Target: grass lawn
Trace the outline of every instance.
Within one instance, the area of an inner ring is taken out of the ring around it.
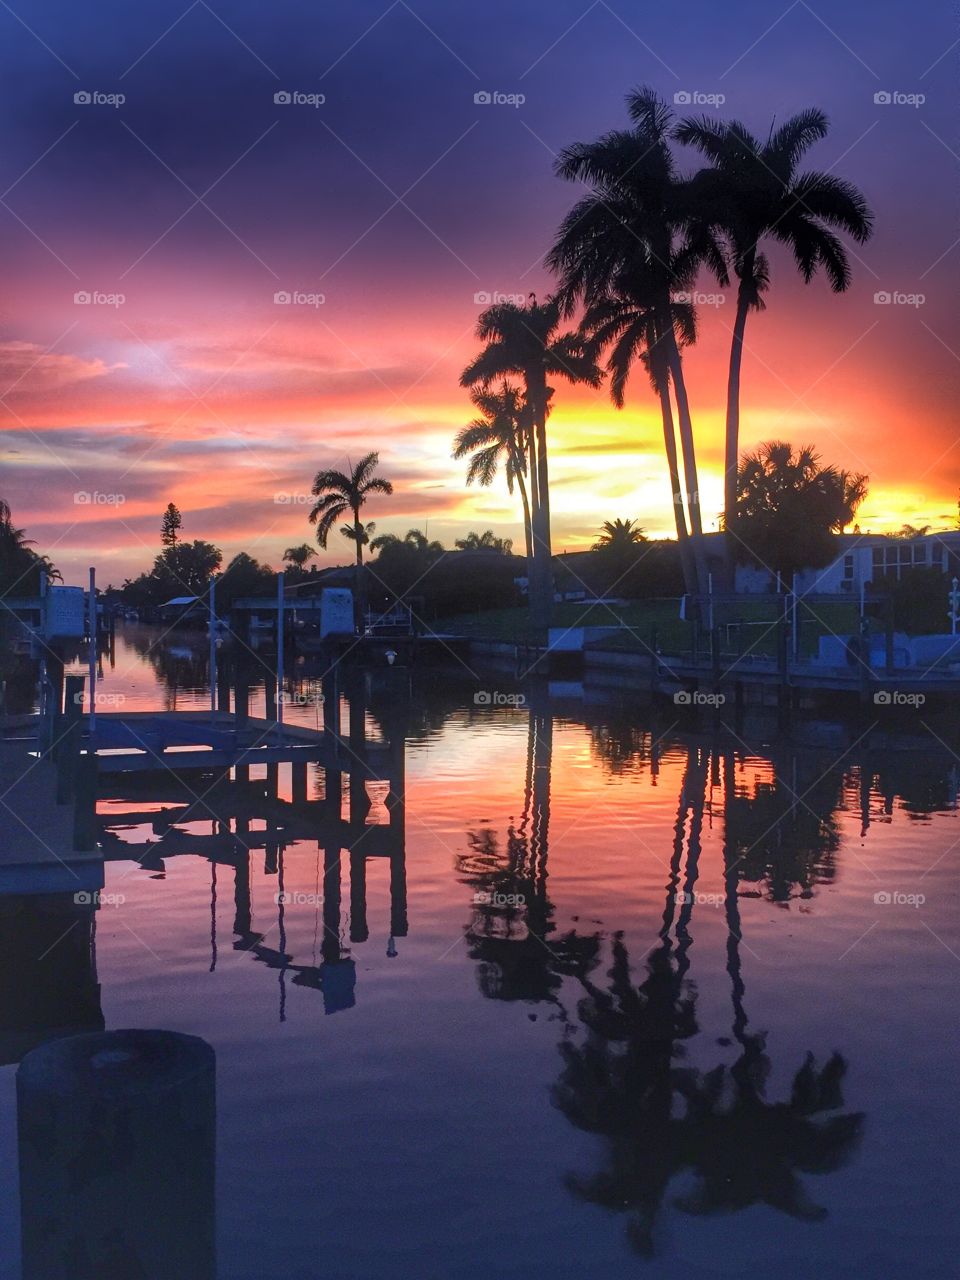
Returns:
[[[647,652],[655,631],[657,647],[664,653],[682,654],[691,651],[693,625],[679,618],[679,599],[653,599],[614,605],[567,603],[555,605],[551,622],[552,627],[621,627],[620,635],[609,635],[598,642],[602,648]],[[770,625],[776,621],[782,606],[771,596],[715,605],[714,625],[721,628],[722,651],[726,654],[750,652],[760,657],[776,656],[776,630]],[[530,638],[528,609],[523,606],[441,619],[433,625],[436,632],[509,643],[524,643]],[[843,601],[818,604],[812,609],[801,607],[801,653],[805,658],[815,654],[820,636],[832,632],[841,636],[858,632],[857,605]]]

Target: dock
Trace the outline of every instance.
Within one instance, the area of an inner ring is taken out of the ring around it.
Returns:
[[[72,806],[55,804],[58,780],[55,764],[38,754],[36,743],[25,737],[0,741],[0,816],[3,832],[0,856],[0,895],[23,894],[93,894],[103,886],[103,859],[97,851],[74,849],[74,814]]]

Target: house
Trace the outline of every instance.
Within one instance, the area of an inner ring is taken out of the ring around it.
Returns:
[[[915,569],[934,569],[946,575],[960,575],[960,529],[926,533],[911,538],[883,534],[855,533],[837,535],[837,557],[821,569],[803,569],[795,575],[794,588],[799,595],[818,594],[848,594],[859,597],[861,590],[881,586],[884,582],[899,581],[905,572]],[[777,590],[776,576],[763,566],[741,565],[736,570],[736,589],[738,593],[765,593]]]

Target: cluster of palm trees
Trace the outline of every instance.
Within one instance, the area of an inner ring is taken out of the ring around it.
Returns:
[[[682,354],[698,337],[693,288],[704,270],[723,287],[737,280],[737,305],[732,328],[727,387],[723,525],[727,532],[726,566],[731,575],[737,549],[741,369],[747,318],[765,305],[771,275],[765,242],[784,244],[806,282],[822,269],[835,293],[848,289],[852,273],[841,233],[862,244],[872,232],[872,218],[864,197],[853,185],[828,173],[798,171],[803,155],[828,132],[826,116],[816,108],[799,113],[759,140],[740,123],[692,117],[678,122],[655,92],[643,87],[626,95],[630,126],[564,149],[557,162],[558,175],[590,188],[565,217],[545,261],[558,278],[557,292],[543,301],[496,304],[481,315],[476,334],[485,347],[460,377],[480,415],[457,435],[454,456],[470,458],[468,482],[490,483],[502,458],[509,487],[520,491],[530,569],[530,597],[534,623],[545,624],[552,601],[547,423],[556,376],[598,387],[605,372],[614,404],[623,406],[629,375],[639,361],[659,401],[677,534],[688,593],[702,596],[708,589],[696,441]],[[673,144],[691,147],[709,163],[688,177],[679,171]],[[579,326],[563,332],[563,324],[579,313]]]
[[[14,525],[12,511],[8,502],[0,497],[0,595],[32,595],[40,590],[40,578],[45,577],[49,582],[62,580],[59,572],[48,556],[36,553],[32,540],[27,538],[25,530]]]

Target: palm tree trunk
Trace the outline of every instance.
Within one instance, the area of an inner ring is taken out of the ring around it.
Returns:
[[[688,594],[695,594],[697,588],[694,563],[692,558],[682,493],[669,382],[667,380],[659,391],[664,439],[681,564],[685,589]]]
[[[746,294],[744,281],[753,270],[752,254],[749,263],[745,262],[743,275],[740,280],[736,313],[732,339],[728,374],[725,437],[724,503],[725,551],[728,578],[732,589],[734,579],[736,552],[732,530],[734,526],[737,497],[737,480],[739,456],[739,402],[744,333],[750,303]]]
[[[518,488],[520,493],[523,511],[525,544],[526,554],[528,565],[528,575],[532,557],[532,536],[530,507],[524,477],[518,466],[515,471]]]
[[[353,508],[354,518],[354,529],[357,536],[356,545],[356,587],[354,603],[355,621],[355,627],[358,634],[362,634],[365,609],[365,581],[363,571],[362,543],[360,539],[361,531],[360,510],[358,506]]]
[[[663,330],[665,346],[676,398],[686,491],[690,522],[690,532],[699,595],[706,595],[708,580],[699,495],[699,487],[693,428],[680,353],[671,324],[665,324]]]
[[[532,515],[533,575],[531,582],[531,623],[539,638],[545,640],[549,624],[553,598],[552,579],[549,497],[546,432],[546,395],[545,376],[542,369],[527,377],[527,397],[533,413],[531,467],[531,476],[536,475],[537,489],[537,503]]]

